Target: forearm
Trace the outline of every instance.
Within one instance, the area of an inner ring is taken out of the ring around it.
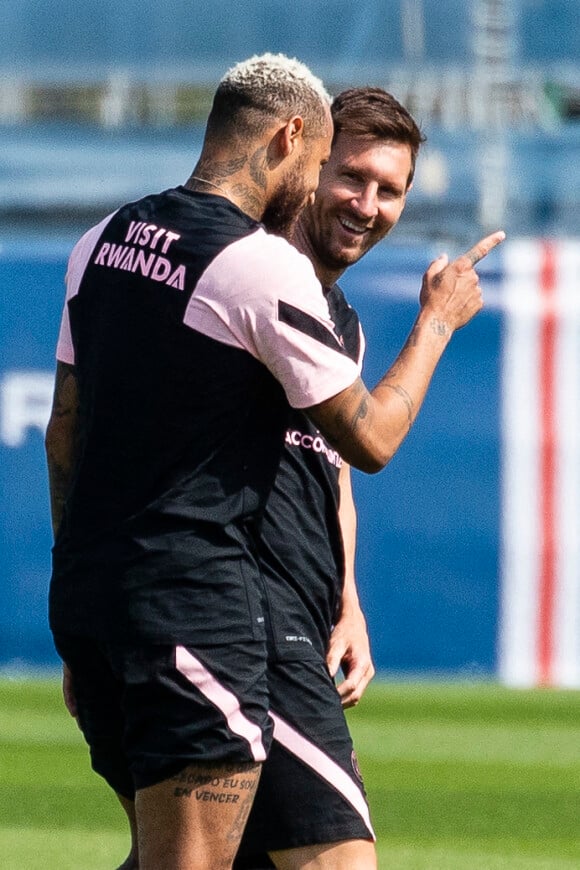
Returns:
[[[59,362],[57,366],[53,404],[51,415],[46,432],[45,443],[48,471],[51,515],[53,532],[55,537],[61,524],[64,506],[70,487],[78,450],[78,400],[77,385],[74,367]]]
[[[422,308],[407,339],[395,362],[370,392],[371,412],[376,419],[385,445],[384,450],[387,462],[394,455],[411,428],[420,410],[439,362],[452,336],[452,329],[429,311]]]
[[[311,418],[344,459],[359,469],[371,473],[379,471],[390,461],[416,418],[436,367],[455,330],[469,322],[482,309],[483,301],[478,275],[472,267],[506,236],[500,231],[488,236],[463,255],[448,265],[445,254],[432,262],[424,275],[420,296],[421,309],[411,333],[398,358],[370,393],[360,378],[348,388],[324,402],[307,410]]]
[[[355,573],[356,540],[357,530],[357,515],[352,493],[351,474],[350,466],[344,461],[339,474],[340,496],[338,514],[343,545],[344,561],[344,579],[342,595],[343,605],[350,606],[354,604],[358,605],[358,596],[356,588]]]
[[[340,488],[339,519],[343,541],[345,564],[340,614],[330,639],[327,661],[330,672],[334,677],[341,668],[345,679],[337,687],[343,706],[347,707],[355,705],[360,699],[374,672],[365,617],[360,606],[355,577],[356,510],[352,494],[350,468],[345,462],[341,468],[339,480]]]
[[[60,462],[58,457],[47,448],[47,459],[49,483],[50,504],[53,535],[55,538],[61,523],[65,501],[70,487],[71,477],[71,466]]]
[[[452,330],[445,326],[426,309],[422,309],[406,342],[396,360],[376,386],[370,392],[360,379],[351,387],[328,402],[308,410],[313,420],[338,451],[351,465],[370,473],[378,472],[390,461],[409,432],[422,405],[434,373],[452,334]]]

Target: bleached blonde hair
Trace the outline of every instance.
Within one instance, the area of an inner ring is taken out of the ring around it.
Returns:
[[[328,108],[332,101],[322,82],[304,63],[281,54],[266,53],[261,55],[255,55],[229,69],[219,82],[208,122],[208,131],[218,132],[235,127],[238,134],[247,135],[262,132],[274,119],[287,120],[294,115],[300,115],[305,120],[305,135],[320,136],[328,122]]]

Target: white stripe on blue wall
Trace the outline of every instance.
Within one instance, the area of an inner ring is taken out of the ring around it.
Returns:
[[[517,686],[541,685],[580,686],[580,567],[578,533],[580,510],[580,248],[577,243],[524,240],[505,245],[505,321],[502,374],[502,550],[498,674],[506,684]]]

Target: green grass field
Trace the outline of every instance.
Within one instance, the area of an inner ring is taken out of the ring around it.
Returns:
[[[510,691],[490,684],[376,683],[368,692],[360,706],[349,715],[373,811],[381,868],[395,870],[570,870],[580,868],[580,693],[559,691]],[[10,870],[110,870],[124,859],[128,843],[123,815],[105,785],[89,769],[86,749],[73,721],[64,713],[58,682],[1,681],[0,690],[0,868]]]

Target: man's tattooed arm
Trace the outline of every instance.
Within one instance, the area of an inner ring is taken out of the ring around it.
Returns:
[[[46,434],[45,443],[47,459],[53,532],[55,536],[62,520],[63,507],[69,490],[78,449],[78,392],[76,375],[74,366],[59,362],[57,366],[52,410]]]
[[[385,457],[379,466],[369,455],[369,447],[374,426],[373,399],[362,380],[358,378],[353,385],[327,401],[307,409],[308,414],[314,423],[345,460],[356,467],[369,472],[377,471],[389,460]]]
[[[359,469],[372,473],[378,471],[390,461],[411,429],[422,404],[434,370],[453,332],[441,320],[421,314],[417,319],[399,355],[382,378],[372,390],[368,391],[360,377],[351,387],[329,400],[307,410],[311,419],[345,460]]]

